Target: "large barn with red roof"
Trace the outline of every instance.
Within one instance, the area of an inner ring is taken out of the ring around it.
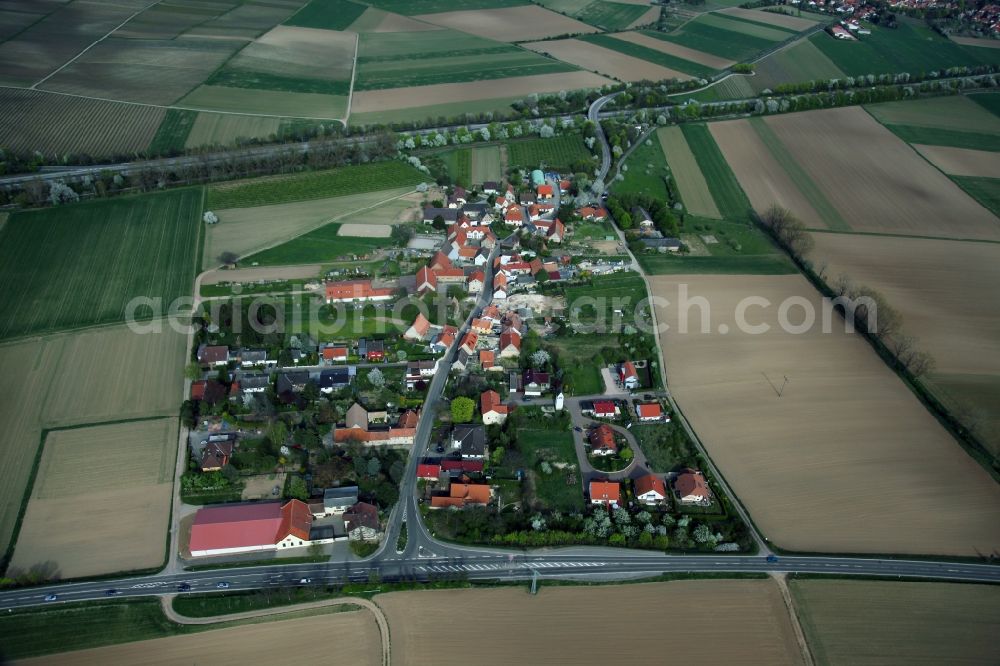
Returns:
[[[310,545],[310,531],[313,519],[308,505],[298,500],[291,500],[284,505],[274,502],[206,507],[199,509],[191,529],[190,552],[193,557],[215,556],[274,550]]]

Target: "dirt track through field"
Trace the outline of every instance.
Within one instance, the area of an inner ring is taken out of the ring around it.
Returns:
[[[711,310],[708,332],[701,333],[701,306],[691,306],[688,333],[683,333],[677,305],[658,309],[657,320],[671,326],[661,337],[670,385],[678,403],[719,468],[764,535],[780,547],[804,552],[901,553],[974,556],[1000,549],[1000,486],[964,451],[858,335],[844,333],[843,322],[832,316],[830,333],[822,333],[822,308],[818,294],[802,276],[696,276],[650,277],[653,294],[680,304],[680,285],[687,285],[686,301],[703,296]],[[789,300],[793,307],[786,314],[791,325],[803,322],[803,303],[813,304],[817,325],[798,335],[779,327],[779,305]],[[744,315],[749,325],[767,324],[771,329],[755,334],[738,330],[738,304],[749,296],[767,299],[768,307],[751,302]],[[730,327],[725,335],[717,331],[722,324]]]
[[[467,665],[472,652],[477,664],[619,664],[624,650],[633,655],[661,655],[669,649],[669,663],[766,665],[801,664],[800,653],[779,591],[772,580],[698,580],[597,587],[547,587],[543,581],[536,597],[529,594],[524,587],[474,590],[433,590],[384,594],[376,598],[386,613],[392,632],[394,665]],[[483,631],[484,612],[489,619],[489,631]],[[613,629],[609,624],[609,609],[614,609]],[[449,631],[441,631],[441,619],[446,619]],[[652,663],[665,663],[661,657],[652,657]]]
[[[662,80],[673,78],[684,80],[692,79],[690,75],[586,42],[575,39],[544,41],[521,44],[525,47],[541,53],[546,53],[558,59],[598,73],[625,81]]]
[[[934,165],[949,175],[979,177],[1000,178],[1000,153],[942,146],[914,145],[913,148]]]
[[[383,90],[359,91],[353,95],[352,113],[361,113],[447,104],[458,104],[470,101],[494,99],[500,94],[505,97],[584,88],[598,88],[613,81],[592,72],[575,72],[516,77],[494,80],[416,86]]]

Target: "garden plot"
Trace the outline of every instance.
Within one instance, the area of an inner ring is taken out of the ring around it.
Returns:
[[[594,27],[535,5],[526,5],[517,7],[446,12],[415,16],[413,18],[463,32],[501,41],[526,41],[568,34],[592,33],[598,31]]]
[[[152,420],[54,431],[47,435],[36,479],[11,563],[12,568],[24,570],[41,563],[53,563],[62,578],[74,578],[156,567],[164,561],[177,445],[177,418]]]
[[[660,308],[657,320],[671,327],[660,336],[673,395],[763,535],[784,549],[813,552],[888,553],[970,556],[1000,548],[1000,486],[971,459],[859,335],[844,333],[843,323],[834,316],[829,333],[822,333],[820,297],[802,276],[707,276],[651,277],[653,294],[678,304],[681,286],[686,285],[686,299],[706,298],[710,311],[707,329],[702,329],[701,306],[690,306],[687,334],[680,324],[681,305]],[[803,302],[815,307],[817,325],[797,335],[779,327],[778,308],[787,298],[799,304],[785,312],[792,326],[803,323]],[[737,305],[748,296],[767,299],[770,307],[754,304],[744,313],[750,326],[769,325],[766,331],[738,327]]]
[[[705,178],[700,169],[680,127],[675,127],[657,129],[657,136],[664,154],[670,167],[685,206],[689,212],[696,215],[719,219],[721,215],[712,196]]]
[[[96,45],[44,83],[42,89],[81,95],[152,104],[169,105],[188,93],[231,57],[242,44],[234,41],[186,39],[170,40],[121,39],[109,38]]]
[[[575,39],[566,39],[526,43],[522,46],[597,73],[624,81],[659,80],[671,79],[686,80],[692,78],[682,72],[674,70],[593,44]]]

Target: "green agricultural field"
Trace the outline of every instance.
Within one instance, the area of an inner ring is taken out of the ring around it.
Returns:
[[[696,256],[669,256],[665,254],[641,254],[636,257],[646,273],[657,275],[711,274],[746,275],[780,275],[798,273],[797,269],[792,262],[782,255],[761,255],[732,257]]]
[[[977,93],[966,96],[970,99],[989,111],[996,116],[1000,117],[1000,93]]]
[[[136,297],[162,298],[165,306],[178,296],[189,295],[194,276],[201,229],[202,191],[200,187],[155,194],[85,203],[13,214],[0,231],[0,304],[7,315],[0,325],[0,338],[4,338],[125,320],[127,302]]]
[[[284,23],[285,25],[333,30],[345,30],[359,17],[367,10],[367,6],[347,0],[312,0]]]
[[[794,45],[776,52],[755,65],[755,75],[749,81],[758,92],[767,89],[771,89],[783,83],[791,83],[843,78],[843,73],[811,40],[804,40]],[[753,95],[743,95],[748,98]]]
[[[248,139],[269,139],[272,135],[279,136],[284,123],[280,118],[199,112],[185,143],[185,148],[194,148],[202,146],[230,146]]]
[[[437,153],[433,153],[428,157],[435,157],[441,160],[448,172],[448,174],[455,183],[465,186],[469,186],[472,181],[472,148],[456,148],[458,149],[447,150]]]
[[[735,222],[688,216],[685,220],[683,231],[685,235],[692,234],[697,235],[712,257],[745,257],[765,255],[781,255],[780,251],[765,233],[750,222]],[[714,237],[717,243],[705,243],[701,237]]]
[[[718,70],[643,46],[601,34],[577,36],[578,39],[649,62],[674,70],[698,77],[706,78],[715,74]],[[642,33],[659,37],[661,33],[654,33],[646,31]]]
[[[168,109],[148,149],[149,154],[153,156],[162,155],[168,155],[175,152],[183,151],[188,137],[198,115],[198,112],[175,109]]]
[[[991,94],[970,96],[960,95],[869,105],[864,108],[881,123],[906,142],[913,144],[936,145],[983,150],[1000,151],[1000,119],[987,109]]]
[[[969,195],[1000,218],[1000,179],[994,178],[970,177],[962,177],[952,176],[951,178]]]
[[[592,164],[593,155],[583,142],[582,136],[578,134],[567,134],[545,139],[541,138],[510,141],[507,145],[508,153],[508,161],[511,168],[519,168],[535,169],[544,163],[548,169],[571,170],[575,165]],[[590,171],[588,166],[584,171]]]
[[[808,38],[847,76],[907,72],[911,73],[937,71],[956,66],[972,66],[982,64],[1000,64],[1000,49],[987,49],[962,46],[933,33],[919,32],[906,19],[901,19],[897,28],[892,30],[874,26],[871,35],[863,36],[860,42],[838,40],[823,31]]]
[[[589,284],[568,287],[565,291],[567,306],[567,315],[580,323],[607,327],[616,330],[625,325],[634,323],[636,319],[636,308],[647,299],[645,283],[637,273],[630,273],[592,278]]]
[[[979,150],[1000,151],[1000,135],[974,132],[969,132],[938,128],[887,124],[886,128],[904,141],[911,144],[946,146]]]
[[[390,246],[394,243],[391,238],[368,238],[339,236],[342,222],[329,224],[276,247],[251,255],[242,260],[241,265],[248,266],[256,264],[263,266],[325,263],[347,255],[363,255],[377,248]]]
[[[706,125],[685,123],[681,127],[685,138],[705,179],[717,207],[724,218],[732,220],[746,220],[751,207],[749,201],[710,133]]]
[[[430,120],[436,121],[443,125],[447,123],[449,118],[453,118],[457,115],[466,114],[495,113],[499,116],[513,113],[512,104],[523,100],[525,96],[521,95],[454,103],[449,103],[362,113],[352,113],[350,117],[350,125],[383,124]]]
[[[702,103],[744,99],[753,97],[757,94],[754,88],[756,82],[755,78],[744,75],[735,74],[727,77],[705,89],[694,93],[679,93],[671,97],[678,103],[685,103],[692,99]]]
[[[822,191],[805,171],[771,127],[760,116],[749,120],[750,124],[776,160],[781,166],[818,214],[829,229],[846,231],[851,230],[839,213]]]
[[[518,429],[517,434],[517,446],[524,455],[531,468],[531,478],[534,488],[536,500],[552,511],[571,512],[583,510],[584,502],[580,483],[567,483],[567,471],[553,467],[551,474],[546,474],[540,470],[540,462],[567,463],[576,467],[577,461],[572,433],[561,431],[526,429]]]
[[[578,11],[572,14],[574,18],[607,31],[615,31],[625,29],[649,10],[649,5],[626,4],[602,0],[596,0],[586,5]]]
[[[369,4],[384,10],[409,16],[431,13],[465,10],[486,9],[494,9],[521,6],[529,4],[528,0],[369,0]]]
[[[353,165],[330,170],[283,176],[267,177],[209,186],[207,208],[214,209],[241,208],[355,194],[420,184],[427,176],[411,166],[398,161],[388,161],[359,165]]]
[[[361,35],[355,84],[355,90],[371,90],[473,81],[574,71],[578,68],[512,45],[485,39],[451,30],[393,33],[365,33]]]
[[[669,173],[668,167],[659,142],[653,137],[645,141],[633,151],[626,161],[629,170],[623,173],[624,180],[614,182],[611,187],[615,194],[647,194],[663,200],[668,199],[668,192],[664,179]]]
[[[774,40],[757,37],[707,23],[704,15],[685,24],[677,30],[669,34],[664,34],[651,31],[644,33],[656,38],[714,55],[738,61],[745,61],[755,54],[770,48],[778,42]]]
[[[236,113],[241,113],[327,120],[337,120],[343,118],[348,113],[348,97],[322,94],[228,87],[201,85],[177,103],[184,108],[200,110]]]
[[[502,177],[500,155],[500,150],[499,146],[486,146],[472,149],[471,166],[471,182],[478,185],[486,181],[500,181]]]
[[[206,85],[223,87],[313,94],[318,95],[347,96],[350,92],[350,80],[328,80],[315,78],[283,76],[264,72],[250,71],[234,69],[222,69],[205,81]]]
[[[697,19],[704,25],[715,27],[722,29],[776,42],[782,42],[798,33],[794,30],[775,25],[767,24],[731,15],[707,14]]]

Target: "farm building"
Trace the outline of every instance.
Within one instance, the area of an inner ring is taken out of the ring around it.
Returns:
[[[192,557],[201,557],[277,550],[311,545],[309,534],[312,522],[312,515],[307,504],[297,500],[292,500],[283,505],[277,502],[207,507],[198,510],[191,528],[190,549]]]
[[[326,303],[361,301],[380,301],[392,298],[393,290],[389,288],[374,288],[370,280],[350,280],[346,281],[326,283]]]

